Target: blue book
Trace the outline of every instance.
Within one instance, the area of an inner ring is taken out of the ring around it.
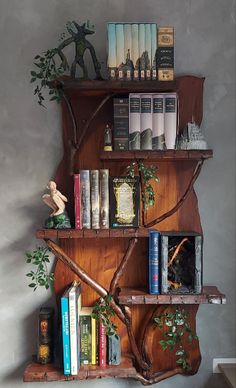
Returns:
[[[64,374],[66,375],[71,374],[71,367],[70,346],[70,341],[69,320],[69,306],[68,289],[63,295],[61,298],[61,310],[62,330],[62,335],[63,355],[63,364]]]
[[[149,293],[152,294],[160,294],[160,278],[159,274],[160,268],[160,262],[159,245],[159,241],[160,233],[157,231],[153,230],[149,231],[149,250],[148,254],[149,276],[148,282],[149,286]]]

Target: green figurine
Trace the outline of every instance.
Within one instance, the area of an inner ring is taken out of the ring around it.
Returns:
[[[54,181],[50,181],[47,187],[49,191],[49,194],[44,194],[42,198],[45,204],[50,207],[53,211],[45,222],[45,228],[62,229],[64,229],[71,228],[71,224],[66,210],[65,209],[65,203],[68,202],[67,198],[56,188],[56,184]]]

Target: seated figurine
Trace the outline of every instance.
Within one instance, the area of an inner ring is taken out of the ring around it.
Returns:
[[[42,196],[43,202],[53,210],[49,217],[46,221],[45,224],[45,228],[63,229],[70,228],[71,228],[71,226],[69,218],[67,213],[65,209],[65,202],[68,202],[67,198],[56,188],[56,184],[54,181],[50,181],[47,187],[49,191],[49,193]]]

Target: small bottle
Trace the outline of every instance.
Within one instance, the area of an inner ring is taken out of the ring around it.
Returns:
[[[109,125],[106,125],[104,133],[104,151],[112,151],[112,131]]]

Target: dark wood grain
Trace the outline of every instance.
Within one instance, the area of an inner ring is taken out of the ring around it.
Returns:
[[[213,157],[213,151],[210,149],[206,150],[160,150],[154,151],[156,150],[142,151],[143,150],[135,151],[101,151],[100,155],[100,159],[106,161],[106,160],[113,161],[111,160],[117,161],[124,160],[131,161],[140,160],[156,162],[165,162],[168,160],[172,161],[177,160],[196,160],[196,161],[204,159],[208,159]]]

